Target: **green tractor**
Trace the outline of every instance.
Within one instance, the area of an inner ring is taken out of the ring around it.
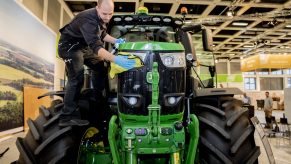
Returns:
[[[143,64],[142,67],[132,69],[119,74],[115,81],[108,82],[105,92],[96,92],[86,84],[79,102],[80,110],[83,118],[90,121],[90,127],[68,127],[62,128],[58,126],[59,112],[63,105],[62,100],[54,100],[50,108],[40,107],[40,114],[36,120],[28,119],[29,130],[25,138],[18,138],[16,142],[20,155],[18,163],[31,163],[35,164],[52,163],[109,164],[182,164],[205,163],[257,163],[260,152],[254,141],[254,127],[250,122],[247,109],[242,108],[242,103],[233,96],[242,93],[239,89],[231,88],[208,88],[198,87],[199,80],[195,80],[192,74],[195,66],[196,57],[191,35],[196,32],[201,31],[201,26],[185,26],[183,19],[157,15],[148,15],[145,9],[134,15],[117,15],[113,17],[108,28],[108,33],[115,37],[121,37],[126,38],[127,42],[118,46],[118,53],[128,53],[139,57]],[[204,47],[210,50],[208,30],[203,29]],[[55,95],[62,97],[65,93],[60,91],[46,94],[39,97]],[[111,45],[105,45],[109,51],[115,48]],[[213,78],[214,75],[213,66],[209,66]]]

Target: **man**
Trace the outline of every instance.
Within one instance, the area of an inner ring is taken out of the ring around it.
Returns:
[[[247,96],[246,93],[243,93],[243,100],[242,98],[243,104],[246,104],[251,105],[251,101],[250,97]]]
[[[64,99],[64,107],[61,112],[61,118],[60,116],[59,126],[84,126],[90,123],[86,120],[80,120],[80,113],[78,110],[78,99],[83,83],[84,78],[83,74],[84,70],[83,65],[84,64],[99,74],[98,82],[102,81],[102,78],[105,79],[106,71],[103,60],[113,62],[122,67],[129,69],[133,68],[135,64],[135,60],[130,60],[123,56],[115,56],[103,48],[104,42],[115,43],[124,43],[124,39],[117,39],[112,37],[106,33],[106,24],[109,22],[113,15],[114,9],[114,2],[111,0],[98,0],[98,5],[94,8],[86,10],[80,13],[68,24],[61,29],[60,28],[61,35],[58,47],[59,56],[64,60],[66,66],[68,79]]]
[[[265,97],[264,102],[264,109],[266,121],[266,128],[272,128],[271,125],[272,112],[273,102],[272,98],[269,97],[269,92],[265,92],[266,99]]]

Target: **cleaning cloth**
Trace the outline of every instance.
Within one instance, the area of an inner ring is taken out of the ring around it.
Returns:
[[[127,71],[129,70],[116,64],[112,62],[110,64],[111,69],[110,67],[110,73],[109,71],[110,78],[114,78],[115,76],[116,75],[125,71]],[[130,60],[135,60],[135,64],[134,68],[138,68],[143,66],[143,62],[142,61],[139,57],[134,55],[127,52],[119,52],[118,55],[127,56],[128,56],[129,61]]]

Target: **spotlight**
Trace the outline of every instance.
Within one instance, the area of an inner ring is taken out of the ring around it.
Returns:
[[[234,12],[232,10],[228,10],[226,14],[228,17],[233,17],[234,16]]]
[[[267,23],[267,27],[273,27],[278,24],[278,22],[275,17],[273,20]]]
[[[227,16],[229,17],[233,17],[233,12],[230,10],[229,9],[226,13]]]

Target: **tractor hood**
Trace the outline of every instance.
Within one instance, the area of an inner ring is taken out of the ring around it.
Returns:
[[[123,44],[120,44],[119,49],[121,51],[123,50],[130,51],[134,50],[139,51],[184,51],[184,48],[182,44],[175,43],[157,42],[127,42]]]

